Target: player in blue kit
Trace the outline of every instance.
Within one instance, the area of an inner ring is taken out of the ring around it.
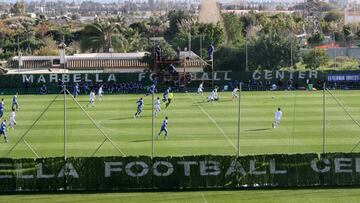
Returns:
[[[148,93],[147,91],[146,96],[148,96],[156,92],[156,85],[155,84],[151,85],[148,89]]]
[[[160,138],[160,136],[162,132],[165,132],[165,139],[168,139],[167,134],[168,134],[167,127],[168,121],[168,117],[165,117],[165,119],[162,124],[160,131],[158,134],[158,141]]]
[[[165,102],[168,100],[168,96],[170,92],[171,88],[169,88],[171,87],[167,88],[163,94],[163,98],[162,101]]]
[[[0,118],[2,118],[4,111],[4,100],[3,97],[0,103]]]
[[[4,135],[5,142],[8,142],[6,134],[6,119],[4,119],[2,123],[0,125],[0,136],[3,135]]]
[[[144,104],[143,98],[139,98],[141,99],[137,101],[137,106],[138,104],[137,109],[137,111],[134,116],[134,118],[139,117],[142,111],[142,108]]]

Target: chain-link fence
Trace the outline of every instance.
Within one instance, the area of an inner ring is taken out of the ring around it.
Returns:
[[[332,90],[328,84],[326,91],[294,90],[290,89],[271,91],[255,91],[244,84],[241,92],[232,92],[232,86],[220,88],[216,94],[217,98],[212,99],[212,92],[197,93],[193,87],[186,92],[179,89],[173,92],[173,99],[169,101],[160,87],[154,94],[153,100],[147,89],[143,89],[139,92],[110,94],[106,90],[102,97],[96,94],[94,107],[89,103],[90,97],[85,93],[72,96],[73,90],[71,84],[67,90],[66,98],[58,86],[52,87],[56,94],[50,91],[46,95],[32,94],[18,94],[19,111],[15,111],[17,124],[7,130],[9,142],[4,144],[0,152],[5,157],[36,157],[75,156],[136,156],[140,155],[169,156],[198,155],[204,154],[223,155],[239,155],[262,154],[271,154],[339,152],[357,152],[359,140],[358,132],[360,128],[358,122],[360,114],[357,108],[359,104],[358,99],[359,91]],[[3,95],[5,103],[5,110],[2,119],[7,119],[6,124],[8,124],[11,112],[12,95]],[[142,97],[145,102],[139,118],[133,118],[137,108],[137,102]],[[167,137],[164,132],[157,136],[165,121],[168,116]],[[275,115],[279,107],[282,113],[278,126],[273,125],[276,120]],[[155,112],[157,98],[159,98],[161,111]]]

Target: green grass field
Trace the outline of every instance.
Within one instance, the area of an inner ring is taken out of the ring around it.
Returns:
[[[322,111],[322,92],[288,91],[277,92],[243,92],[241,108],[241,154],[290,153],[322,152]],[[173,156],[207,154],[218,154],[235,155],[237,143],[237,110],[238,102],[231,100],[231,93],[220,93],[221,101],[213,103],[202,102],[201,96],[193,93],[176,93],[173,102],[170,107],[162,112],[155,120],[155,133],[157,133],[165,116],[169,116],[169,140],[155,140],[155,156]],[[125,155],[151,155],[151,97],[144,97],[145,103],[142,118],[133,119],[133,115],[136,110],[136,101],[144,95],[104,95],[103,101],[96,101],[96,107],[85,108],[89,114]],[[63,96],[60,96],[24,138],[40,157],[63,156],[64,143],[63,130]],[[67,156],[89,156],[95,151],[105,138],[80,109],[68,96],[67,103]],[[360,139],[360,128],[350,119],[336,102],[328,94],[327,99],[327,127],[326,152],[349,152]],[[20,109],[16,115],[17,125],[14,130],[8,130],[9,144],[0,139],[0,156],[4,157],[24,134],[56,95],[18,95]],[[360,120],[360,91],[335,91],[334,93],[356,120]],[[22,139],[17,146],[10,152],[9,157],[36,157]],[[122,155],[107,141],[95,155],[99,156]],[[280,127],[275,129],[271,128],[275,110],[281,106],[283,113],[283,119]],[[6,111],[4,116],[8,119],[11,102],[11,96],[4,96]],[[89,96],[79,96],[78,100],[82,106],[86,106]],[[360,147],[355,150],[360,151]]]
[[[237,202],[256,203],[260,202],[275,203],[289,203],[302,203],[306,202],[327,203],[331,202],[344,203],[356,203],[360,201],[360,189],[310,189],[302,190],[255,190],[233,191],[209,191],[187,192],[154,192],[136,193],[101,193],[79,194],[50,194],[18,195],[12,195],[0,196],[0,202],[13,202],[11,203],[24,202],[44,203],[53,202],[105,202],[130,202],[134,203],[153,202],[159,202],[176,203],[180,202],[193,203],[229,202]]]

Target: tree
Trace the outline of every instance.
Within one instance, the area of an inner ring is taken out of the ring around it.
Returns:
[[[345,25],[343,28],[343,33],[347,43],[351,43],[355,37],[355,36],[352,29],[350,25]]]
[[[130,52],[143,51],[147,49],[149,45],[148,41],[150,41],[146,38],[145,38],[140,34],[136,31],[131,29],[128,29],[124,31],[123,30],[122,34],[115,35],[113,41],[113,47],[115,51],[120,52]]]
[[[73,14],[72,14],[71,18],[73,21],[80,20],[81,16],[79,13],[75,13]]]
[[[341,16],[343,16],[340,12],[333,10],[329,12],[324,16],[324,21],[327,22],[337,22],[341,21],[343,17]]]
[[[92,24],[85,26],[82,33],[83,35],[81,42],[81,49],[83,50],[87,50],[92,49],[90,50],[98,52],[100,51],[105,52],[109,52],[113,42],[115,43],[114,46],[116,46],[116,43],[119,43],[118,39],[119,41],[120,36],[117,36],[117,38],[114,38],[114,35],[120,33],[118,32],[122,29],[120,24],[116,22],[116,23],[106,20],[100,20],[102,21],[95,22]]]
[[[320,49],[313,49],[307,53],[303,56],[303,61],[306,66],[306,68],[311,69],[316,69],[320,67],[321,66],[326,65],[329,61],[329,57],[325,51],[326,50]]]
[[[266,34],[274,32],[279,33],[290,33],[294,31],[295,28],[296,30],[296,24],[292,16],[287,14],[281,13],[268,17],[269,19],[263,24],[262,25],[262,32]]]
[[[171,45],[175,48],[178,47],[183,48],[185,47],[190,48],[188,47],[189,37],[190,37],[189,34],[191,35],[191,38],[195,38],[199,33],[199,24],[196,22],[192,20],[182,20],[182,21],[178,23],[178,31],[175,36],[171,41]],[[192,41],[192,45],[195,42],[197,41]],[[192,47],[192,48],[196,48],[196,46],[192,46]]]
[[[230,47],[233,46],[239,46],[242,44],[243,40],[243,36],[241,30],[243,30],[243,25],[240,17],[233,13],[229,13],[231,14],[224,14],[223,17],[223,21],[225,32],[226,39],[225,42],[226,46]]]
[[[314,33],[307,39],[309,43],[314,45],[322,43],[324,39],[325,39],[323,34],[319,32],[316,32]]]
[[[206,40],[206,41],[210,42],[207,44],[212,44],[216,47],[220,47],[223,43],[225,40],[225,33],[223,28],[220,23],[215,24],[217,25],[211,24],[200,24],[199,27],[199,34],[204,35]]]
[[[0,21],[0,42],[6,39],[12,38],[11,37],[14,33],[14,31],[7,26],[5,24],[3,21]],[[0,46],[1,48],[1,44]]]
[[[45,23],[40,23],[42,24],[38,24],[35,28],[35,31],[36,35],[40,37],[40,38],[44,38],[49,31],[50,29],[49,30],[49,25]]]
[[[17,16],[24,15],[25,13],[25,6],[24,4],[20,2],[17,2],[11,7],[10,12]]]
[[[150,17],[148,24],[150,28],[149,29],[149,36],[153,37],[153,36],[157,37],[161,37],[164,36],[164,33],[166,29],[165,23],[166,24],[164,19],[160,18]]]
[[[140,21],[142,22],[136,22],[129,25],[131,26],[128,26],[139,33],[144,33],[147,37],[149,34],[149,25],[144,21]]]
[[[174,59],[175,55],[176,57],[176,52],[166,40],[158,40],[160,41],[156,41],[155,44],[152,44],[152,46],[149,46],[147,50],[148,54],[146,54],[142,60],[142,61],[147,63],[149,64],[149,68],[150,70],[154,70],[155,68],[155,63],[154,65],[155,60],[155,56],[154,49],[155,49],[154,45],[157,47],[161,49],[162,56],[169,59]],[[169,67],[165,65],[161,65],[163,66],[157,67],[158,72],[159,71],[161,71]]]
[[[217,50],[215,54],[216,54],[215,61],[216,67],[217,67],[221,70],[231,70],[237,72],[241,71],[245,71],[246,65],[246,58],[245,47],[243,46],[241,47],[222,47]]]
[[[248,48],[249,64],[249,68],[253,70],[258,69],[276,70],[282,67],[291,67],[291,55],[293,58],[294,65],[299,59],[299,54],[300,50],[298,41],[294,37],[283,34],[273,33],[267,35],[263,35],[254,41],[250,41]]]
[[[165,38],[169,41],[171,41],[175,36],[178,32],[178,24],[182,22],[181,21],[185,20],[189,20],[193,17],[187,11],[179,10],[173,10],[168,13],[169,26],[165,33]]]
[[[47,38],[44,39],[45,46],[41,47],[38,51],[35,52],[35,55],[42,56],[57,56],[59,55],[59,51],[58,47],[56,43],[53,39],[47,37]]]

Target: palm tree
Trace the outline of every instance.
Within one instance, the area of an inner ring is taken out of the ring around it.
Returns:
[[[83,33],[84,31],[84,36],[81,42],[81,46],[83,50],[93,49],[93,51],[98,51],[109,52],[112,47],[112,41],[114,41],[113,37],[115,34],[119,34],[123,26],[120,23],[111,21],[112,20],[101,20],[89,25],[84,28]]]

